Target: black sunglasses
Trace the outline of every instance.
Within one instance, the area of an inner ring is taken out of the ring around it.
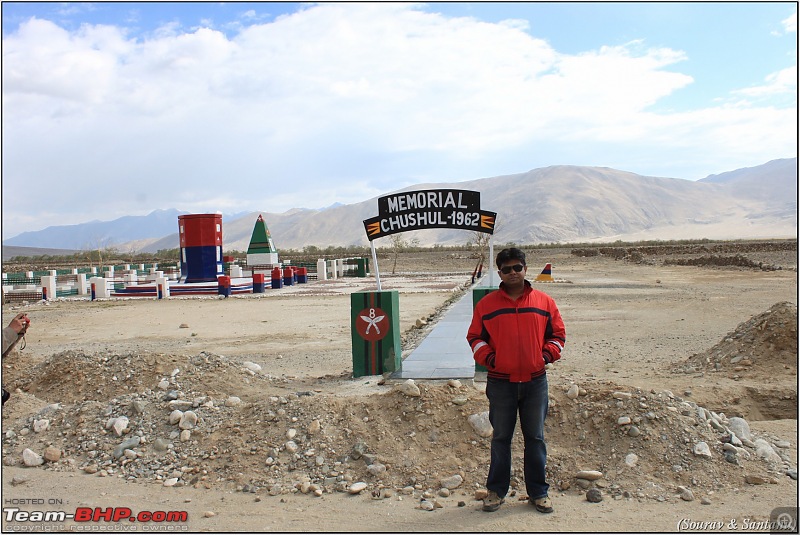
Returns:
[[[524,265],[520,264],[516,264],[512,266],[505,266],[500,269],[501,274],[507,274],[511,273],[512,270],[518,273],[522,271],[524,269]]]

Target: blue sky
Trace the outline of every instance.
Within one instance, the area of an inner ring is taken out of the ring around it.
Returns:
[[[524,3],[336,4],[246,3],[25,3],[3,2],[3,238],[49,226],[148,213],[162,207],[196,212],[258,210],[267,212],[357,202],[417,183],[453,182],[513,173],[559,164],[605,166],[645,175],[692,179],[797,155],[797,96],[796,3],[743,3]],[[41,202],[48,184],[58,192],[53,202]]]

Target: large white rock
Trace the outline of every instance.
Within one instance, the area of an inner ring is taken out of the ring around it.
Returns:
[[[712,455],[710,448],[706,442],[701,441],[696,444],[693,451],[696,456],[706,457],[711,459]]]
[[[482,437],[488,437],[492,436],[493,430],[492,426],[489,420],[489,412],[487,411],[481,413],[473,414],[468,417],[468,422],[477,434]]]
[[[38,433],[46,431],[49,427],[50,423],[48,419],[40,419],[38,420],[34,420],[33,424],[33,428],[34,432]]]
[[[123,435],[124,431],[128,428],[129,420],[126,416],[121,416],[116,418],[112,426],[115,435],[119,437]]]
[[[178,425],[180,429],[185,430],[189,430],[194,429],[198,421],[198,417],[196,413],[192,411],[187,411],[182,414]]]
[[[257,373],[261,371],[261,366],[255,363],[247,361],[246,361],[242,363],[243,367],[253,372]]]
[[[603,478],[603,473],[599,471],[593,470],[580,470],[576,475],[576,479],[582,479],[590,481],[594,481]]]
[[[781,458],[774,450],[770,443],[763,439],[760,438],[755,440],[754,445],[755,443],[756,454],[758,457],[767,461],[778,463],[782,462]]]
[[[367,470],[374,476],[378,476],[386,472],[386,466],[380,463],[376,462],[367,466]]]
[[[353,484],[348,488],[348,492],[351,494],[357,494],[361,492],[367,488],[367,483],[363,482],[357,482]]]
[[[458,488],[463,482],[463,478],[460,474],[456,474],[446,478],[441,479],[440,482],[441,487],[451,490]]]
[[[747,421],[742,418],[738,417],[731,417],[728,421],[728,426],[731,431],[741,440],[752,440],[751,432]]]
[[[419,388],[413,379],[408,379],[408,380],[396,386],[397,390],[406,395],[412,397],[420,397],[421,393]]]
[[[26,448],[22,453],[23,460],[23,464],[27,467],[32,467],[41,465],[44,463],[44,459],[37,453],[30,449]]]

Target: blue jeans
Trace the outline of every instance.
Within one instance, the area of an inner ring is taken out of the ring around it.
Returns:
[[[549,486],[546,480],[546,446],[544,438],[544,423],[548,408],[548,386],[546,374],[527,382],[517,383],[491,378],[487,380],[486,393],[489,403],[489,418],[494,430],[491,443],[491,462],[486,487],[489,491],[494,491],[501,497],[505,497],[510,486],[511,468],[511,444],[516,425],[518,412],[524,440],[524,477],[528,494],[531,500],[537,499],[548,495]]]

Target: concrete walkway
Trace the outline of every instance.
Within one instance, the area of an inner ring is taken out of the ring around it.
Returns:
[[[475,365],[470,347],[466,340],[467,331],[472,318],[473,306],[472,287],[451,308],[442,319],[440,319],[427,336],[402,362],[401,367],[390,376],[391,379],[426,379],[475,378]],[[490,287],[489,275],[481,278],[474,287]],[[495,285],[499,284],[499,280],[495,280]]]

